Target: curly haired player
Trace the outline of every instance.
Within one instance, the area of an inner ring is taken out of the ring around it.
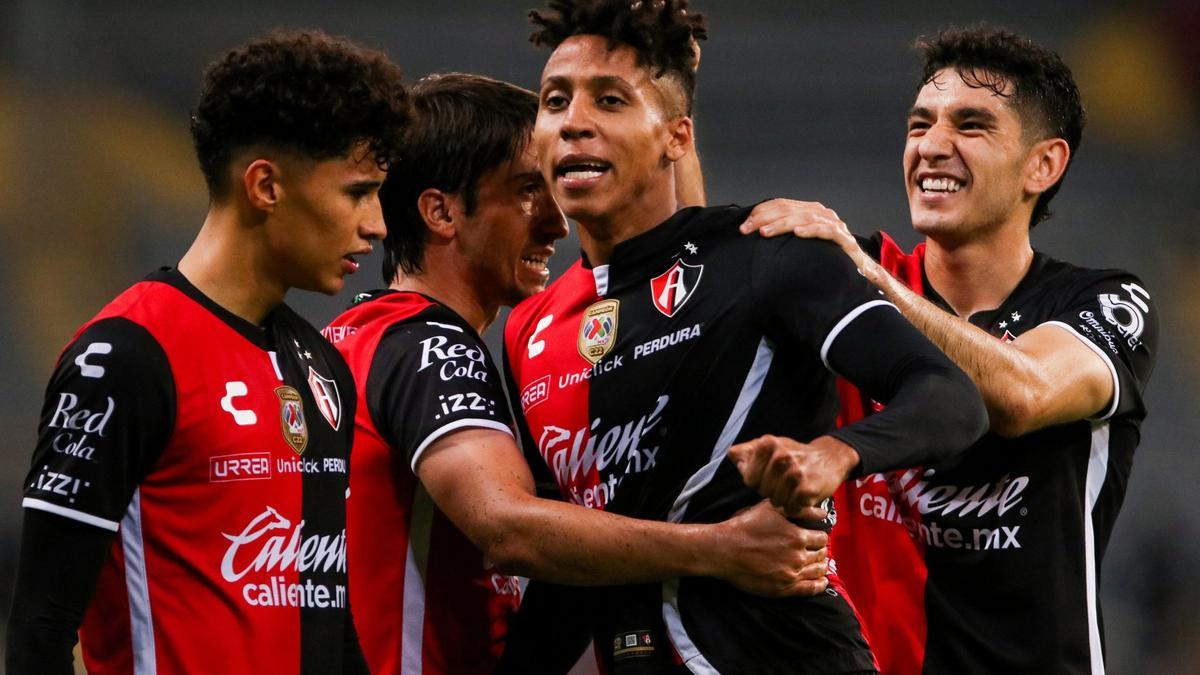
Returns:
[[[86,667],[91,673],[321,673],[366,671],[350,619],[347,596],[345,506],[355,401],[349,370],[334,348],[282,302],[290,287],[335,294],[384,230],[378,192],[410,115],[400,72],[384,55],[319,33],[277,33],[232,51],[208,68],[191,129],[210,196],[209,211],[197,237],[175,269],[161,269],[125,291],[80,329],[61,355],[49,383],[24,497],[24,528],[7,647],[8,673],[70,674],[77,628]]]
[[[693,40],[705,36],[703,19],[681,2],[562,1],[532,15],[535,43],[553,49],[542,75],[534,144],[544,176],[563,211],[579,223],[583,257],[564,276],[514,309],[506,328],[505,356],[514,391],[539,395],[520,398],[523,441],[570,500],[618,514],[680,522],[711,522],[761,500],[726,455],[735,442],[754,441],[735,457],[775,488],[768,495],[809,528],[829,528],[834,516],[820,507],[847,476],[954,455],[984,432],[984,408],[969,380],[871,288],[834,246],[825,243],[740,237],[737,227],[750,211],[736,206],[678,209],[672,167],[692,144]],[[812,598],[757,599],[717,579],[687,577],[656,584],[608,588],[574,611],[592,619],[597,650],[612,672],[874,673],[875,662],[836,574],[829,575],[830,590]],[[886,412],[835,431],[835,371],[891,403]]]

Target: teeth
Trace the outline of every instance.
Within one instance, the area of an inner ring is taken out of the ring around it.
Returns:
[[[952,178],[924,178],[921,183],[921,190],[928,192],[957,192],[962,188],[962,184],[958,181]]]
[[[568,171],[563,175],[567,178],[573,180],[582,180],[596,178],[602,174],[602,172],[598,170],[591,169],[587,170],[572,170]]]
[[[547,261],[548,260],[540,258],[532,257],[524,257],[520,260],[526,264],[532,267],[543,269],[546,267]]]

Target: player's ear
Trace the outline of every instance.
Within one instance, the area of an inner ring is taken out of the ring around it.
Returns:
[[[694,140],[693,136],[694,132],[692,118],[685,116],[680,116],[668,122],[668,129],[670,136],[664,157],[671,162],[676,162],[685,156],[692,148]]]
[[[1034,144],[1030,152],[1026,168],[1025,190],[1028,194],[1039,195],[1047,190],[1059,181],[1065,172],[1070,158],[1070,149],[1066,140],[1061,138],[1053,138],[1040,141]]]
[[[457,224],[453,196],[435,188],[428,188],[417,197],[418,209],[426,226],[433,236],[443,239],[452,239],[456,232]]]
[[[273,212],[280,199],[281,191],[281,170],[279,166],[270,160],[259,158],[251,162],[242,173],[242,184],[251,207],[267,212]]]

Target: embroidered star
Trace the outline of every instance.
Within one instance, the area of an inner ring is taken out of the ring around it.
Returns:
[[[999,323],[999,327],[1003,329],[1006,328],[1007,328],[1008,323],[1005,321],[1003,321]]]
[[[298,350],[301,346],[297,339],[293,339],[293,343]]]
[[[306,350],[303,353],[304,358],[307,359],[312,360],[312,353]]]
[[[1018,321],[1022,318],[1019,312],[1013,312],[1011,315],[1012,320],[1014,321]]]
[[[698,247],[690,241],[685,243],[685,248],[689,253],[694,255],[698,253]]]

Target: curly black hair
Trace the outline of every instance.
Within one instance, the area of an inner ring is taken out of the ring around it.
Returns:
[[[383,169],[395,159],[410,113],[401,70],[381,52],[365,49],[343,38],[331,37],[319,31],[277,31],[233,50],[205,68],[201,95],[191,119],[191,131],[199,163],[212,198],[223,197],[228,189],[227,168],[235,152],[258,144],[293,151],[316,161],[346,156],[358,144],[365,143]]]
[[[707,39],[706,19],[703,14],[688,12],[688,0],[550,0],[548,9],[529,11],[529,19],[537,28],[529,39],[534,45],[554,50],[568,38],[578,35],[597,35],[608,39],[610,49],[622,44],[632,48],[638,53],[638,65],[655,67],[655,77],[669,76],[678,82],[684,93],[686,115],[692,115],[696,83],[695,71],[697,55],[692,42]]]
[[[1016,34],[983,23],[965,28],[948,28],[931,37],[920,37],[914,45],[924,59],[921,87],[930,83],[941,69],[954,68],[967,86],[985,88],[999,96],[1010,99],[1026,127],[1025,132],[1034,134],[1038,138],[1063,138],[1070,148],[1069,168],[1080,145],[1086,118],[1079,91],[1069,68],[1056,53]],[[1053,215],[1047,206],[1058,191],[1066,174],[1064,170],[1063,178],[1039,196],[1031,217],[1030,228]]]
[[[416,82],[410,89],[413,119],[404,136],[403,158],[388,174],[379,195],[388,232],[383,242],[384,256],[382,268],[384,283],[391,284],[399,272],[413,274],[423,270],[427,226],[417,207],[420,194],[430,188],[461,196],[468,216],[478,207],[478,184],[485,175],[523,153],[530,140],[537,114],[538,98],[535,93],[508,83],[477,75],[449,73],[428,76]]]

